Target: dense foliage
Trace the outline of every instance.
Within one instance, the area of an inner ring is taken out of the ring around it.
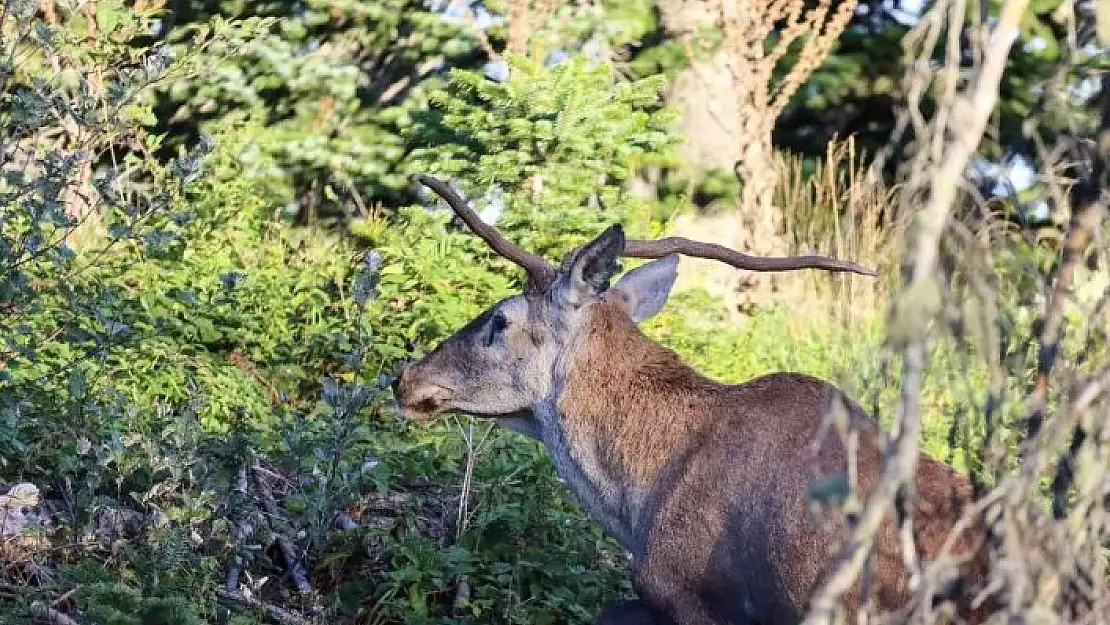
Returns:
[[[264,133],[255,121],[231,125],[165,164],[155,154],[172,149],[150,130],[158,87],[194,74],[198,54],[174,58],[165,46],[137,47],[152,18],[115,7],[97,18],[98,29],[77,30],[85,16],[73,12],[62,24],[26,29],[31,13],[11,15],[5,33],[40,66],[23,65],[5,88],[4,124],[22,144],[5,155],[4,222],[5,281],[2,482],[36,484],[48,502],[55,556],[4,562],[3,579],[25,589],[4,601],[5,614],[21,620],[43,612],[39,600],[66,596],[66,605],[96,623],[200,622],[230,608],[238,623],[261,615],[247,599],[220,599],[219,591],[246,588],[256,596],[298,611],[319,603],[325,620],[343,614],[385,622],[441,622],[442,617],[529,623],[583,621],[622,589],[622,554],[571,504],[538,446],[468,423],[470,446],[453,423],[418,429],[381,411],[383,386],[394,363],[456,327],[514,284],[502,265],[486,270],[487,249],[444,219],[446,213],[412,205],[388,217],[370,211],[357,223],[357,239],[291,226],[248,155]],[[514,129],[549,120],[595,131],[594,143],[560,143],[534,166],[540,175],[626,176],[638,154],[657,151],[669,142],[658,112],[658,83],[616,85],[606,70],[572,62],[555,69],[515,73],[502,103]],[[288,597],[280,535],[306,551],[313,591]],[[197,33],[192,45],[213,55],[238,48],[264,21]],[[468,110],[467,95],[481,75],[462,73],[435,99],[445,111]],[[101,76],[99,86],[70,80],[72,73],[41,81],[41,63]],[[578,205],[572,187],[552,185],[550,207]],[[464,124],[431,112],[422,124],[461,134]],[[601,226],[591,212],[564,212],[588,232]],[[508,214],[519,214],[524,203],[507,179]],[[82,137],[60,146],[47,140],[58,128]],[[574,233],[547,227],[548,246]],[[80,212],[74,211],[73,189],[89,192]],[[456,515],[465,478],[469,514]],[[503,135],[506,145],[528,141],[520,131]],[[631,148],[598,153],[596,141]],[[480,177],[499,166],[491,161],[475,170]],[[277,492],[282,518],[268,504]],[[614,183],[607,199],[621,207]],[[351,530],[334,531],[340,517]]]
[[[200,131],[240,120],[250,120],[255,130],[243,154],[246,175],[259,178],[268,199],[286,205],[303,220],[362,212],[374,202],[396,207],[412,200],[409,153],[421,144],[413,142],[416,119],[427,109],[429,94],[442,87],[451,69],[482,70],[494,75],[505,68],[491,57],[493,43],[504,46],[505,23],[489,16],[506,8],[494,5],[461,9],[461,3],[377,0],[369,2],[176,2],[159,29],[156,38],[178,50],[190,51],[192,34],[225,20],[276,19],[246,46],[232,41],[203,55],[218,68],[165,86],[159,99],[158,130],[167,133],[168,145],[192,144]],[[621,45],[641,36],[652,24],[649,2],[604,2],[604,11],[562,19],[545,39],[549,51],[594,40]],[[220,58],[234,50],[233,59]]]
[[[38,520],[0,537],[0,622],[32,623],[60,610],[85,623],[589,623],[608,602],[630,591],[624,553],[574,504],[539,444],[464,417],[417,426],[393,414],[386,389],[395,367],[425,350],[521,283],[521,276],[411,184],[412,172],[443,174],[514,240],[554,258],[616,220],[636,234],[656,235],[689,195],[736,192],[731,180],[666,190],[668,202],[630,193],[630,182],[646,166],[677,168],[663,79],[682,65],[681,52],[647,2],[600,2],[601,12],[569,15],[530,55],[500,54],[509,35],[497,20],[478,30],[466,15],[442,15],[448,4],[405,1],[175,2],[163,11],[152,3],[100,0],[80,6],[23,0],[0,8],[0,496],[14,484],[34,484],[43,496]],[[706,292],[681,292],[645,330],[713,378],[734,381],[781,369],[809,372],[841,383],[886,423],[892,414],[900,371],[875,359],[888,332],[875,303],[847,328],[795,310],[770,310],[738,326]],[[903,71],[893,48],[902,29],[883,13],[868,32],[854,32],[787,116],[797,145],[857,123],[828,117],[852,111],[885,124],[884,80]],[[975,473],[984,462],[972,443],[987,436],[972,401],[994,383],[950,341],[935,348],[925,387],[925,451]],[[1037,301],[1024,298],[1055,255],[1017,236],[1008,254],[990,260],[1002,284],[1003,322],[1014,337],[1034,336]],[[1031,94],[1019,82],[1043,83],[1040,57],[1062,54],[1049,43],[1045,48],[1024,51],[1003,110],[1007,144]],[[799,248],[842,227],[834,198],[812,200],[812,220],[793,215]],[[999,349],[1009,368],[1004,392],[1026,391],[1037,358],[1028,341]],[[1066,342],[1061,350],[1085,372],[1106,356],[1104,332]],[[630,79],[589,49],[603,44],[623,51]],[[863,259],[894,273],[890,251],[855,246]],[[1083,271],[1088,302],[1103,289],[1096,270]],[[854,187],[838,194],[862,202]],[[1019,428],[1009,413],[1000,428]]]

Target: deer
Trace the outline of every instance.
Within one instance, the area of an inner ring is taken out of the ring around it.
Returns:
[[[839,405],[858,438],[854,460],[857,485],[865,493],[875,486],[882,467],[883,430],[860,406],[832,383],[800,373],[778,371],[731,386],[704,377],[640,330],[639,324],[662,311],[676,280],[679,256],[713,259],[750,271],[820,270],[875,275],[873,269],[825,256],[754,257],[720,245],[673,237],[647,241],[629,239],[617,223],[567,254],[558,267],[508,241],[492,225],[486,224],[446,182],[421,173],[415,179],[442,197],[469,229],[499,255],[524,269],[528,276],[523,291],[495,303],[418,360],[400,369],[393,382],[394,400],[406,419],[425,422],[448,412],[471,414],[542,442],[559,475],[591,517],[629,553],[636,597],[603,610],[598,625],[762,625],[798,623],[805,616],[812,596],[830,574],[847,531],[847,520],[815,518],[807,488],[817,480],[848,472],[848,448],[838,436],[821,436],[828,413]],[[923,456],[917,464],[912,526],[918,558],[926,562],[937,556],[957,521],[974,502],[970,480],[944,463]],[[896,521],[889,515],[875,541],[871,599],[878,610],[894,612],[911,600]],[[949,547],[965,561],[959,572],[971,583],[982,577],[981,536],[974,524]],[[861,609],[860,591],[843,597],[843,608],[850,619]],[[957,603],[959,619],[982,621],[967,599]],[[619,277],[621,258],[649,259]]]

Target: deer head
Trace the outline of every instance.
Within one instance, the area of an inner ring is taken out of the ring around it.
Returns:
[[[482,222],[470,207],[442,181],[422,175],[416,179],[443,197],[469,228],[489,244],[494,251],[525,269],[529,277],[523,292],[497,302],[442,343],[438,348],[400,373],[394,384],[395,396],[405,416],[422,421],[446,411],[459,411],[500,420],[506,425],[537,436],[537,424],[531,421],[537,406],[556,397],[599,303],[611,303],[636,324],[661,311],[675,282],[679,254],[718,260],[739,268],[756,271],[776,271],[812,268],[874,275],[873,271],[848,262],[817,256],[755,258],[721,246],[674,237],[653,241],[628,240],[619,224],[611,226],[593,240],[567,254],[558,268],[507,241],[492,227]],[[622,256],[655,259],[628,272],[610,287],[611,280],[619,271]]]

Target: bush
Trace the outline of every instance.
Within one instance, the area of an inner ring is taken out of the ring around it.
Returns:
[[[45,495],[52,555],[3,566],[0,575],[21,589],[4,600],[6,613],[23,620],[41,612],[40,600],[95,622],[197,622],[227,611],[251,619],[276,606],[309,614],[320,604],[319,618],[371,612],[385,622],[477,618],[516,622],[583,620],[623,590],[619,553],[574,506],[562,500],[562,488],[539,447],[496,432],[467,444],[449,423],[424,429],[398,422],[379,406],[390,366],[467,319],[490,294],[506,293],[516,281],[480,265],[487,252],[467,234],[445,227],[444,213],[405,208],[397,222],[365,223],[374,251],[359,250],[341,236],[318,229],[292,229],[243,171],[239,158],[256,129],[232,128],[168,164],[155,158],[160,139],[148,132],[150,86],[172,71],[190,71],[192,58],[172,60],[163,48],[145,50],[134,43],[152,18],[120,10],[117,18],[133,30],[99,29],[100,54],[86,56],[88,42],[72,36],[83,15],[66,13],[57,29],[4,22],[35,62],[79,66],[112,86],[83,99],[70,97],[71,82],[41,82],[30,65],[5,87],[3,121],[21,141],[19,161],[6,152],[3,236],[6,347],[0,391],[0,481],[37,483]],[[83,138],[61,150],[40,149],[36,143],[67,124],[67,113]],[[456,516],[459,487],[467,477],[471,515]],[[245,36],[239,24],[210,36],[226,43]],[[581,565],[591,561],[605,564],[588,574]]]

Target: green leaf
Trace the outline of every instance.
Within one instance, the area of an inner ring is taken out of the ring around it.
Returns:
[[[130,18],[132,14],[122,3],[111,0],[100,0],[96,3],[96,21],[101,33],[105,35],[111,34],[122,24]]]

